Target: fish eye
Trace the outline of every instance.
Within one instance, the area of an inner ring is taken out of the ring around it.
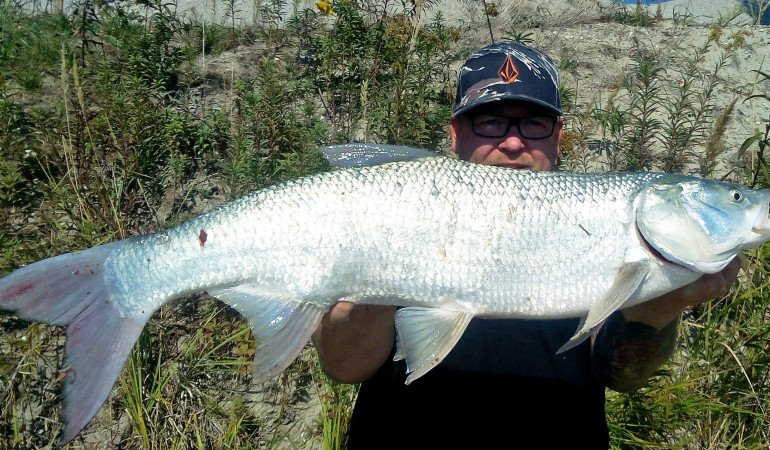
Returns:
[[[741,191],[737,190],[731,190],[730,192],[730,196],[732,197],[734,201],[739,203],[743,201],[744,197]]]

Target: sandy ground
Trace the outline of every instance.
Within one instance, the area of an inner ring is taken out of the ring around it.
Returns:
[[[677,17],[687,16],[701,23],[710,23],[721,17],[731,16],[736,9],[742,9],[740,0],[664,0],[659,4],[663,18],[670,19]],[[546,0],[535,2],[528,0],[500,0],[495,2],[501,10],[512,11],[520,7],[536,3],[540,10],[550,12],[569,11],[573,12],[583,10],[592,4],[596,7],[609,7],[614,0],[596,0],[592,1],[570,0]],[[482,10],[480,1],[472,0],[439,0],[431,9],[442,13],[450,23],[461,24],[479,15]],[[221,21],[228,13],[228,2],[221,0],[178,0],[177,5],[178,11],[192,14],[210,21]],[[267,3],[262,0],[235,0],[233,4],[236,11],[236,19],[244,23],[253,23],[256,5]],[[295,8],[313,8],[316,0],[297,0],[288,2],[285,9],[287,16]],[[654,15],[658,9],[658,3],[643,6]],[[743,13],[736,23],[749,23],[751,18]],[[395,10],[400,3],[394,3]],[[494,3],[489,0],[486,3]]]
[[[726,17],[732,15],[735,10],[742,8],[740,2],[733,0],[672,0],[659,3],[663,18],[670,19],[690,14],[694,20],[700,23],[711,23],[722,17]],[[751,18],[745,14],[742,14],[735,23],[741,24],[750,22]],[[644,7],[652,13],[657,13],[658,8],[658,4],[651,4]]]
[[[741,4],[748,2],[760,2],[768,0],[661,0],[659,4],[651,0],[647,0],[651,4],[643,6],[652,13],[656,13],[659,7],[663,18],[670,19],[677,17],[688,16],[701,23],[709,23],[732,14],[737,9],[741,9]],[[259,4],[265,4],[264,0],[204,0],[177,0],[176,7],[178,12],[192,15],[210,22],[220,22],[229,16],[229,12],[234,10],[236,21],[243,24],[250,24],[259,20],[253,15]],[[465,14],[469,5],[474,9],[479,10],[480,1],[472,0],[439,0],[432,9],[441,12],[452,22],[458,23],[464,21],[469,17]],[[600,7],[606,7],[617,0],[597,0],[590,2],[567,0],[545,0],[539,3],[541,9],[549,11],[571,9],[578,3],[593,3]],[[316,0],[296,0],[287,2],[284,13],[288,16],[294,9],[313,8]],[[26,4],[29,9],[37,11],[50,9],[55,0],[30,0]],[[490,1],[486,3],[495,3],[502,8],[514,7],[531,2],[527,0],[502,0],[495,2]],[[751,18],[743,13],[736,23],[749,23]],[[74,8],[72,0],[64,0],[64,8],[70,10]],[[763,24],[767,25],[770,20],[770,10],[764,16]],[[634,3],[633,0],[628,0],[624,3]]]

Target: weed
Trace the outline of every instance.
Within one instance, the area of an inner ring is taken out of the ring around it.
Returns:
[[[345,442],[354,400],[358,391],[357,386],[337,383],[330,379],[319,369],[318,374],[322,381],[321,403],[322,409],[322,421],[324,441],[323,449],[327,450],[338,450],[345,447]]]
[[[744,141],[739,151],[739,155],[742,157],[747,154],[750,148],[756,145],[757,149],[754,154],[756,159],[753,165],[750,185],[753,187],[759,185],[765,188],[770,187],[770,174],[768,170],[768,165],[765,152],[770,148],[770,114],[765,120],[765,126],[764,130],[759,129],[751,136]],[[745,101],[757,99],[770,103],[770,95],[763,93],[750,95]],[[753,71],[763,78],[766,83],[770,82],[770,73],[757,70]]]
[[[326,129],[315,111],[315,105],[308,101],[297,103],[297,98],[309,98],[312,91],[312,85],[292,73],[293,68],[268,60],[261,60],[259,64],[256,78],[243,84],[237,93],[238,97],[236,116],[239,124],[232,161],[237,163],[227,167],[227,172],[238,178],[248,173],[248,184],[238,187],[231,187],[231,194],[240,194],[244,188],[252,188],[285,179],[325,169],[324,161],[317,149],[326,136]]]
[[[717,158],[723,154],[724,150],[724,135],[735,105],[738,99],[736,97],[728,106],[716,119],[706,142],[704,151],[699,157],[700,176],[706,178],[712,178],[715,174],[717,163]]]
[[[524,30],[520,31],[512,29],[507,33],[503,36],[508,40],[519,43],[527,45],[532,44],[533,42],[532,32]]]
[[[569,171],[587,173],[591,171],[592,165],[592,156],[588,148],[587,139],[588,134],[584,127],[585,118],[579,115],[572,118],[568,123],[569,127],[564,129],[559,149],[559,166],[564,168]]]
[[[647,387],[628,395],[611,394],[607,408],[609,416],[614,418],[611,430],[612,448],[645,447],[658,447],[660,442],[666,442],[665,448],[713,448],[715,443],[728,442],[746,448],[763,448],[767,441],[768,407],[767,377],[760,368],[769,362],[763,349],[768,343],[770,324],[766,313],[755,312],[767,310],[760,299],[767,288],[766,255],[760,250],[750,255],[749,272],[752,278],[751,284],[759,287],[740,295],[735,291],[723,299],[699,306],[683,320],[682,335],[687,344],[685,350],[676,356],[676,362],[666,366]]]
[[[691,4],[680,4],[675,6],[672,10],[672,14],[673,18],[675,24],[683,26],[686,26],[694,21],[695,17],[691,9]]]
[[[751,17],[754,25],[760,25],[758,24],[766,25],[770,24],[770,1],[766,0],[741,0],[740,2],[743,7],[745,12]]]
[[[635,5],[628,5],[620,1],[616,2],[612,2],[609,7],[605,17],[609,20],[615,22],[640,26],[650,26],[656,19],[656,17],[652,16],[644,5],[642,1],[638,1]]]
[[[324,93],[323,104],[335,130],[334,141],[346,142],[360,137],[364,140],[378,139],[388,142],[434,148],[445,135],[445,128],[450,113],[448,96],[442,94],[441,89],[447,86],[451,75],[446,69],[450,55],[449,45],[457,39],[456,30],[446,27],[440,14],[425,29],[414,25],[420,21],[405,15],[371,19],[348,2],[333,5],[337,18],[329,33],[313,43],[311,72],[318,91]]]
[[[724,15],[720,13],[716,20],[716,24],[722,27],[727,27],[730,23],[736,19],[743,13],[743,8],[738,5],[733,8],[727,11]]]
[[[723,31],[718,25],[713,25],[710,33],[703,45],[697,48],[691,58],[685,60],[678,72],[680,76],[669,95],[674,99],[664,105],[669,116],[663,121],[661,142],[663,143],[662,167],[664,171],[677,173],[682,172],[687,164],[692,161],[693,154],[687,149],[705,140],[707,131],[704,127],[706,117],[710,115],[714,107],[713,100],[714,91],[721,83],[719,73],[727,64],[734,47],[740,39],[740,35],[733,35],[714,63],[711,69],[704,73],[700,72],[699,66],[704,60],[706,54],[712,46],[719,46]]]
[[[636,65],[633,75],[628,81],[628,89],[631,100],[629,107],[629,113],[630,117],[629,130],[624,139],[625,146],[624,151],[626,160],[623,170],[651,170],[656,159],[653,149],[655,137],[662,124],[657,118],[662,102],[662,87],[660,83],[663,68],[654,55],[638,48],[634,58]]]
[[[703,145],[719,137],[719,129],[711,129],[708,125],[714,110],[714,93],[721,83],[720,73],[734,55],[734,50],[742,45],[743,36],[740,31],[724,39],[722,27],[714,25],[704,43],[695,49],[691,55],[679,54],[672,60],[649,50],[636,41],[631,72],[613,93],[605,106],[595,106],[590,115],[597,123],[603,148],[607,149],[606,163],[610,170],[659,170],[672,173],[690,172],[695,164],[702,164],[701,171],[708,174],[716,164],[718,143],[702,155],[692,150],[695,145]],[[719,52],[711,66],[707,67],[706,56],[711,52]],[[712,130],[718,133],[709,135]]]
[[[434,21],[422,30],[415,28],[413,24],[391,23],[385,29],[386,45],[383,52],[382,64],[376,77],[371,96],[370,133],[375,138],[382,141],[425,148],[435,148],[445,139],[450,110],[449,100],[435,86],[448,86],[451,75],[446,69],[449,57],[448,45],[452,39],[452,31],[444,25],[441,15],[437,15]],[[390,79],[389,83],[383,83],[383,77]]]
[[[614,96],[611,96],[605,108],[594,108],[591,112],[591,118],[597,122],[601,133],[601,142],[606,144],[607,160],[609,164],[609,170],[614,171],[621,170],[624,162],[620,148],[620,143],[625,134],[629,119],[627,110],[618,105],[614,101]]]
[[[141,334],[126,363],[127,376],[120,379],[125,404],[132,419],[136,431],[145,449],[157,448],[158,444],[156,440],[161,436],[157,433],[153,433],[150,429],[157,420],[155,416],[157,402],[162,401],[165,389],[172,378],[173,371],[166,367],[162,352],[157,342],[153,344],[151,335],[149,330],[144,330]],[[149,385],[145,384],[149,381]]]
[[[34,19],[7,3],[0,3],[0,63],[0,96],[14,95],[20,91],[28,91],[39,92],[45,78],[55,72],[59,59],[59,49],[67,40],[71,31],[70,25],[64,15],[42,15]]]
[[[74,11],[73,19],[75,23],[74,28],[78,38],[79,56],[79,61],[81,65],[85,65],[86,54],[90,53],[92,46],[100,44],[97,35],[99,24],[99,19],[96,2],[89,0],[79,0],[74,3]]]

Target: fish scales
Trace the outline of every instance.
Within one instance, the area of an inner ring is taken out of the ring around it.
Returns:
[[[72,440],[93,417],[107,397],[146,321],[160,305],[194,292],[207,291],[246,316],[257,343],[252,374],[257,381],[268,379],[286,368],[306,344],[325,312],[337,301],[401,306],[396,315],[398,358],[407,359],[408,383],[428,372],[448,354],[473,317],[584,318],[581,327],[560,352],[580,344],[611,312],[652,298],[722,269],[742,250],[769,240],[770,192],[684,176],[647,173],[578,174],[521,171],[471,164],[443,156],[366,167],[352,168],[305,177],[260,190],[168,230],[39,261],[0,278],[0,309],[14,311],[20,318],[67,326],[63,444]],[[366,155],[341,153],[338,159],[366,160]],[[387,152],[378,152],[377,161],[388,160]]]
[[[654,176],[609,175],[602,177],[555,173],[547,176],[520,171],[476,167],[448,158],[436,158],[413,164],[393,164],[386,168],[342,171],[305,178],[261,191],[162,233],[134,241],[120,249],[110,258],[109,271],[122,274],[119,295],[136,299],[136,304],[124,305],[126,315],[205,288],[221,288],[246,282],[262,284],[269,290],[285,290],[293,298],[310,300],[326,306],[345,296],[402,298],[402,306],[429,305],[451,299],[454,308],[467,309],[467,297],[472,298],[475,312],[488,315],[563,316],[585,311],[598,291],[612,284],[605,265],[616,263],[625,243],[628,225],[616,219],[631,216],[629,199]],[[604,281],[592,286],[562,282],[579,278]],[[204,229],[208,237],[202,246],[197,236]],[[426,283],[425,273],[438,274]],[[559,311],[551,302],[560,298]],[[491,190],[495,195],[478,195]],[[510,249],[503,242],[514,241]]]

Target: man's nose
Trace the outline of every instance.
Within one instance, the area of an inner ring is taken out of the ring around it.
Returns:
[[[507,134],[503,138],[498,147],[499,147],[501,151],[510,152],[518,152],[522,150],[524,146],[522,137],[517,127],[512,125]]]

